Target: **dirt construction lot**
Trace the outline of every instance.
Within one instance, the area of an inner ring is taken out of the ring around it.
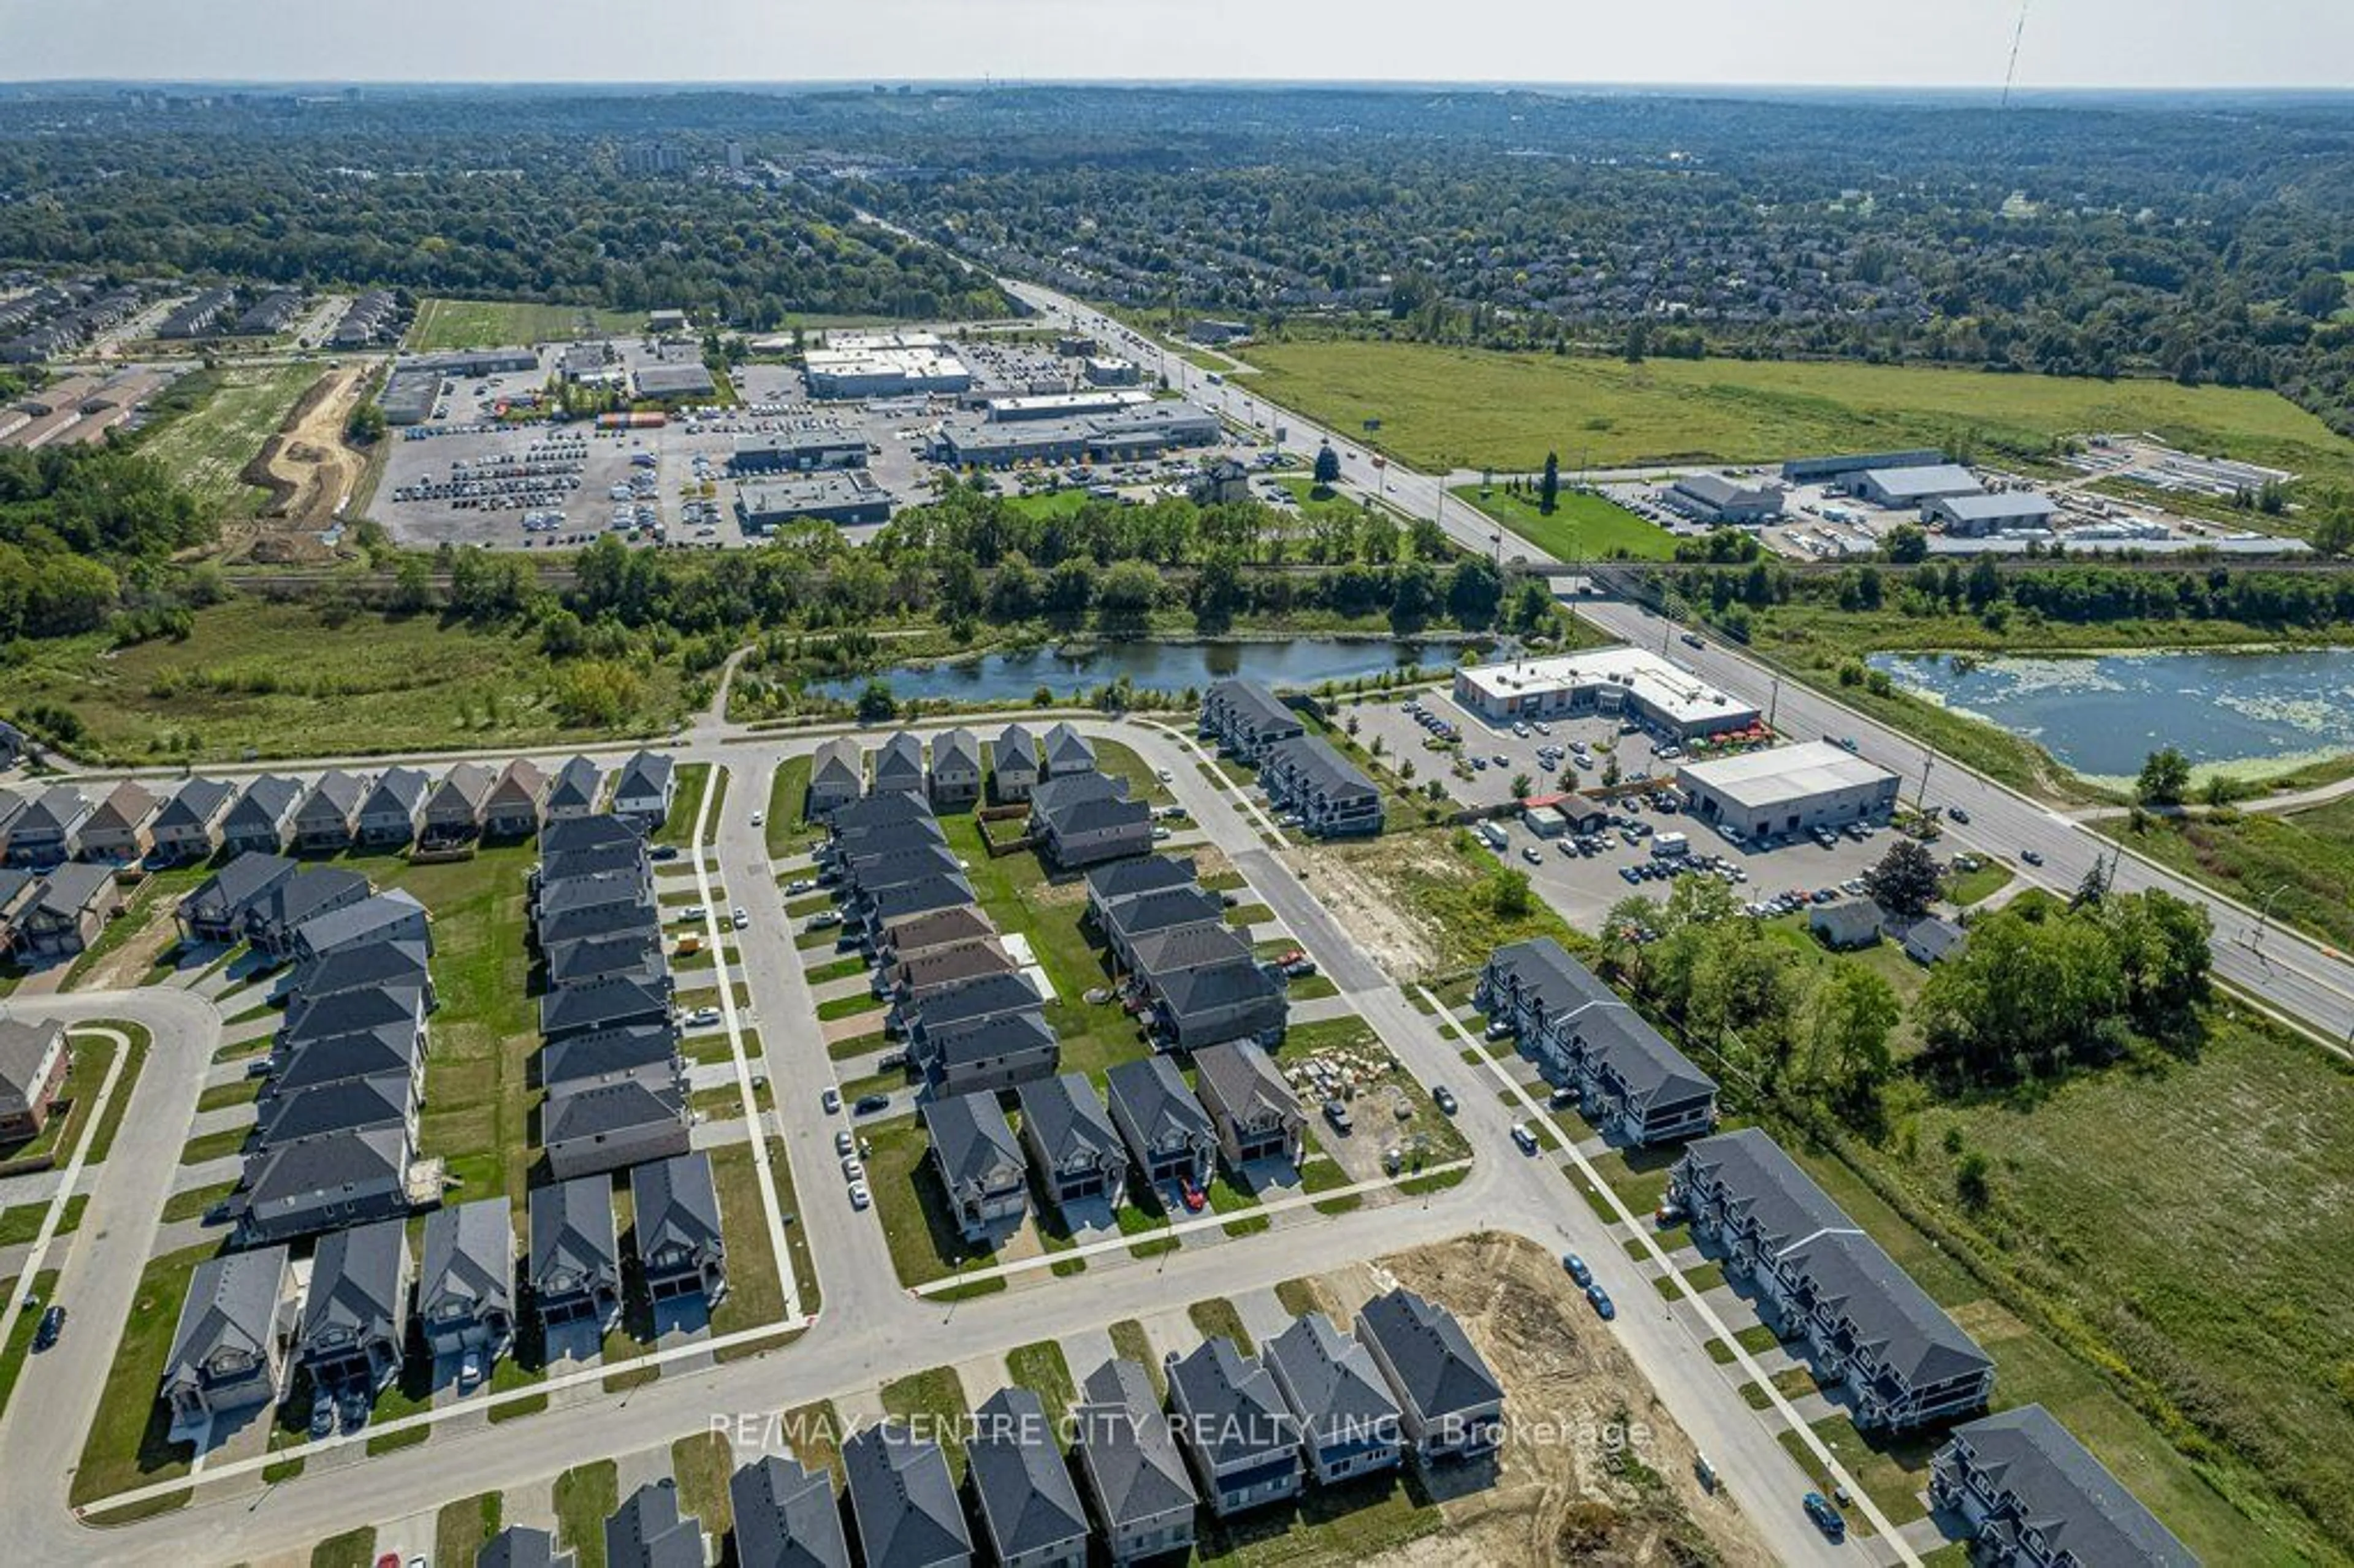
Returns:
[[[1771,1555],[1729,1501],[1701,1488],[1694,1472],[1696,1452],[1549,1255],[1521,1238],[1487,1234],[1401,1254],[1313,1280],[1327,1308],[1351,1307],[1400,1284],[1453,1310],[1505,1386],[1508,1440],[1490,1486],[1434,1485],[1447,1527],[1372,1560],[1391,1568],[1575,1561],[1616,1564],[1766,1562]]]

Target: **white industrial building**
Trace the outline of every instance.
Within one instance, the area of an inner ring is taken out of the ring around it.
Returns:
[[[1752,752],[1679,768],[1679,784],[1691,799],[1690,812],[1702,821],[1730,827],[1751,838],[1782,836],[1882,817],[1893,810],[1900,788],[1897,776],[1829,742],[1811,742]]]
[[[807,389],[811,397],[852,398],[963,392],[972,385],[972,372],[935,333],[833,333],[825,347],[809,349],[803,355]]]
[[[1935,497],[1922,507],[1921,520],[1956,536],[1978,537],[2005,534],[2034,532],[2049,534],[2061,507],[2049,496],[2031,490],[1992,493]]]
[[[1850,486],[1856,494],[1882,507],[1918,508],[1937,498],[1980,494],[1984,488],[1968,469],[1957,464],[1938,464],[1865,471],[1851,477]]]
[[[1755,706],[1726,694],[1699,675],[1644,650],[1619,646],[1554,657],[1458,668],[1452,691],[1458,703],[1498,725],[1539,718],[1587,715],[1632,717],[1651,730],[1681,739],[1750,728],[1760,717]]]

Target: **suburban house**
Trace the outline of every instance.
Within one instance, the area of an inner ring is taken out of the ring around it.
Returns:
[[[969,882],[963,876],[933,875],[883,890],[864,902],[864,911],[854,919],[859,939],[871,946],[885,928],[907,917],[942,909],[976,905],[977,898]],[[846,916],[846,924],[854,917]]]
[[[471,1568],[576,1568],[573,1552],[556,1552],[554,1538],[547,1531],[526,1526],[510,1524],[502,1529],[477,1551]]]
[[[709,1153],[698,1151],[640,1164],[631,1171],[635,1247],[650,1298],[656,1302],[699,1295],[707,1306],[716,1306],[727,1293],[726,1250],[717,1194]]]
[[[922,794],[927,788],[922,741],[910,731],[902,730],[894,734],[872,755],[873,790],[877,794],[900,793]]]
[[[427,797],[419,837],[428,845],[458,842],[475,838],[482,832],[486,804],[496,781],[489,770],[478,763],[461,761],[455,764]]]
[[[196,779],[186,781],[158,810],[149,827],[153,853],[160,862],[190,863],[207,860],[220,849],[225,818],[239,796],[235,786],[225,780]]]
[[[1967,941],[1967,933],[1960,926],[1937,916],[1926,916],[1915,921],[1905,930],[1902,941],[1903,950],[1913,960],[1925,966],[1933,966],[1959,950]]]
[[[938,1097],[1011,1088],[1053,1075],[1061,1064],[1061,1041],[1038,1011],[1002,1013],[927,1034],[925,1068],[928,1095]]]
[[[537,832],[542,825],[549,781],[541,768],[525,758],[511,760],[498,777],[482,806],[483,832],[490,837],[525,838]]]
[[[305,867],[278,883],[251,904],[246,914],[244,934],[255,951],[281,962],[293,957],[295,931],[307,921],[356,905],[371,895],[371,885],[366,876],[340,866]]]
[[[928,1101],[922,1110],[931,1160],[946,1194],[951,1216],[966,1241],[989,1244],[1019,1224],[1027,1213],[1028,1191],[1023,1154],[992,1095],[977,1093]]]
[[[926,998],[944,989],[993,975],[1018,972],[1021,966],[993,935],[964,942],[936,947],[879,969],[874,989],[892,1001],[896,1012],[912,1013]]]
[[[310,964],[347,950],[391,945],[419,947],[429,957],[433,950],[430,919],[426,908],[406,890],[395,888],[304,919],[294,927],[289,956],[298,964]]]
[[[281,1067],[295,1051],[320,1042],[389,1027],[422,1042],[429,1011],[423,989],[407,985],[388,984],[311,996],[301,995],[292,998],[273,1039],[272,1051]]]
[[[1254,681],[1229,679],[1214,683],[1204,694],[1197,727],[1202,737],[1214,739],[1221,749],[1230,750],[1246,762],[1257,762],[1270,746],[1305,735],[1305,724],[1301,715],[1282,703],[1266,685]]]
[[[391,847],[408,844],[417,837],[423,822],[426,803],[431,788],[429,777],[418,768],[395,766],[379,776],[362,803],[358,821],[359,842],[372,847]]]
[[[1097,770],[1095,744],[1066,721],[1060,721],[1049,728],[1043,739],[1041,750],[1043,779],[1057,779],[1076,773],[1092,773]]]
[[[728,1480],[735,1568],[851,1568],[848,1548],[830,1474],[822,1469],[811,1471],[792,1459],[771,1453],[737,1468]]]
[[[73,1050],[62,1022],[27,1023],[0,1018],[0,1143],[16,1143],[36,1137],[44,1128],[70,1068]]]
[[[935,1036],[1003,1015],[1040,1011],[1043,999],[1028,977],[1017,971],[986,975],[934,991],[902,1022],[913,1055],[920,1062],[931,1055],[930,1043]]]
[[[622,1294],[622,1277],[610,1182],[600,1175],[561,1181],[532,1190],[529,1200],[526,1278],[543,1327],[586,1323],[603,1333],[619,1321]]]
[[[1852,897],[1814,906],[1808,913],[1808,930],[1833,950],[1850,950],[1870,947],[1881,941],[1882,918],[1879,905],[1869,897]]]
[[[1157,1056],[1117,1064],[1107,1074],[1108,1110],[1135,1161],[1151,1186],[1172,1181],[1205,1189],[1218,1144],[1216,1129],[1170,1057]]]
[[[295,1325],[295,1284],[286,1246],[275,1245],[216,1255],[200,1262],[191,1277],[162,1378],[160,1395],[171,1408],[174,1426],[187,1429],[274,1404],[282,1386]]]
[[[943,1450],[938,1443],[911,1436],[901,1425],[885,1423],[863,1428],[839,1446],[863,1563],[869,1568],[963,1568],[971,1562],[972,1547],[962,1507]]]
[[[0,858],[5,858],[5,852],[16,821],[26,809],[25,801],[13,791],[0,789]]]
[[[1041,776],[1041,750],[1038,739],[1029,729],[1020,724],[1008,724],[993,743],[991,756],[992,799],[1001,803],[1026,801]]]
[[[881,834],[886,840],[909,824],[920,822],[935,823],[935,815],[928,803],[919,796],[905,794],[876,794],[864,797],[836,809],[828,821],[832,835],[826,851],[836,854],[846,852],[860,834]]]
[[[44,876],[16,923],[17,945],[22,951],[34,958],[64,958],[80,953],[95,941],[107,924],[123,906],[114,866],[77,861],[59,865]]]
[[[632,1024],[576,1035],[544,1046],[538,1057],[542,1083],[549,1091],[576,1083],[607,1079],[624,1075],[647,1077],[650,1082],[684,1085],[684,1065],[676,1051],[677,1030],[666,1022]]]
[[[40,877],[24,868],[0,867],[0,959],[15,950],[17,935],[16,926],[23,914],[29,908],[39,889]]]
[[[936,877],[953,877],[961,874],[957,855],[943,846],[925,842],[858,849],[839,858],[837,881],[842,900],[848,906],[858,907],[891,888]]]
[[[1303,1478],[1297,1426],[1275,1382],[1259,1360],[1244,1356],[1230,1337],[1214,1334],[1187,1356],[1169,1355],[1166,1365],[1172,1414],[1213,1513],[1219,1518],[1299,1495]]]
[[[405,1221],[394,1219],[328,1233],[317,1245],[305,1293],[297,1343],[297,1358],[319,1391],[375,1393],[398,1376],[406,1344],[410,1262]]]
[[[1399,1287],[1366,1303],[1355,1319],[1356,1338],[1381,1369],[1397,1400],[1404,1440],[1418,1466],[1483,1457],[1494,1451],[1501,1442],[1503,1391],[1500,1381],[1450,1310]]]
[[[642,854],[645,852],[645,830],[635,819],[610,814],[551,820],[544,831],[539,847],[543,865],[552,865],[566,855],[620,847],[632,849]]]
[[[1242,940],[1222,926],[1204,930],[1165,933],[1139,943],[1140,965],[1136,977],[1150,1004],[1150,1029],[1156,1047],[1197,1051],[1234,1040],[1279,1044],[1287,1027],[1288,999],[1284,984],[1268,967],[1258,962]]]
[[[658,930],[642,928],[560,944],[546,953],[546,982],[558,991],[603,978],[617,977],[631,980],[665,997],[673,994],[673,984]]]
[[[936,809],[948,810],[970,806],[978,801],[981,791],[982,768],[980,739],[971,730],[960,727],[934,737],[928,779],[930,799]]]
[[[313,999],[344,991],[401,985],[420,991],[429,1011],[438,1005],[429,969],[429,941],[386,940],[340,948],[314,958],[299,959],[282,977],[277,995],[286,999]],[[298,930],[298,950],[303,944]]]
[[[709,1545],[698,1520],[680,1513],[676,1479],[666,1476],[640,1487],[622,1500],[616,1512],[604,1520],[604,1540],[607,1568],[703,1568],[710,1555]]]
[[[1299,815],[1302,830],[1324,838],[1380,832],[1384,811],[1378,789],[1363,770],[1348,760],[1320,736],[1309,734],[1278,743],[1260,759],[1260,780],[1273,804]]]
[[[413,1078],[397,1071],[365,1076],[353,1076],[260,1100],[250,1146],[257,1150],[347,1132],[404,1128],[418,1107]]]
[[[1749,1284],[1767,1320],[1783,1338],[1805,1338],[1819,1380],[1845,1383],[1850,1415],[1859,1429],[1901,1431],[1982,1409],[1991,1394],[1995,1363],[1769,1137],[1753,1128],[1692,1142],[1672,1169],[1668,1196],[1691,1214],[1693,1235],[1722,1253],[1728,1274]]]
[[[411,1079],[413,1094],[423,1082],[424,1040],[422,1032],[401,1023],[387,1023],[357,1033],[320,1039],[287,1049],[260,1094],[263,1107],[307,1090],[352,1078],[399,1075]]]
[[[648,832],[655,831],[666,821],[677,793],[676,766],[669,756],[641,750],[629,758],[616,776],[611,808],[614,814],[637,820]]]
[[[1124,1199],[1129,1157],[1105,1103],[1084,1073],[1066,1073],[1024,1083],[1019,1093],[1023,1140],[1042,1176],[1047,1198],[1059,1209],[1077,1202],[1098,1202],[1116,1210]]]
[[[242,940],[247,913],[274,888],[297,872],[296,863],[277,853],[247,853],[238,855],[183,898],[175,916],[186,941],[221,943]]]
[[[306,793],[302,785],[294,779],[271,775],[253,779],[222,821],[222,851],[231,854],[251,853],[281,854],[292,845],[295,815]]]
[[[1542,938],[1498,948],[1483,969],[1474,991],[1475,1005],[1516,1033],[1519,1051],[1534,1061],[1549,1083],[1576,1093],[1585,1116],[1607,1137],[1637,1147],[1705,1134],[1714,1124],[1717,1085],[1553,938]]]
[[[864,791],[863,757],[855,741],[846,736],[827,740],[819,747],[812,758],[804,814],[809,819],[817,819],[859,799]]]
[[[1297,1425],[1302,1459],[1320,1484],[1329,1485],[1398,1465],[1403,1437],[1401,1409],[1371,1352],[1320,1312],[1310,1312],[1265,1345],[1264,1359]]]
[[[9,864],[47,867],[70,859],[80,851],[82,830],[94,810],[91,803],[75,785],[52,785],[27,801],[8,825],[6,859]]]
[[[404,1127],[344,1132],[272,1146],[249,1157],[244,1165],[238,1239],[240,1245],[281,1241],[406,1214],[410,1207],[407,1178],[413,1150],[409,1129]]]
[[[1936,1510],[1960,1518],[1974,1562],[2019,1568],[2105,1568],[2109,1564],[2169,1568],[2196,1568],[2199,1559],[2039,1403],[1960,1424],[1932,1457],[1929,1498]]]
[[[1083,1381],[1072,1441],[1114,1568],[1121,1568],[1141,1560],[1191,1550],[1199,1499],[1144,1366],[1131,1360],[1107,1360]]]
[[[965,1445],[969,1472],[984,1529],[997,1562],[1006,1568],[1087,1568],[1091,1530],[1051,1422],[1038,1395],[1025,1387],[1002,1388],[979,1405],[972,1432]]]
[[[1133,973],[1140,968],[1137,943],[1155,934],[1191,928],[1225,930],[1225,911],[1221,900],[1194,885],[1189,877],[1185,883],[1108,897],[1097,903],[1097,922],[1118,968]],[[1153,857],[1135,864],[1166,866],[1182,863]],[[1166,877],[1161,872],[1152,880]]]
[[[565,763],[551,779],[543,802],[546,821],[576,820],[594,813],[599,800],[603,775],[593,759],[578,755]]]
[[[684,1096],[673,1087],[652,1086],[633,1076],[567,1086],[550,1093],[541,1111],[541,1140],[553,1175],[564,1181],[689,1152],[691,1122]]]
[[[1145,802],[1128,798],[1126,781],[1088,771],[1055,774],[1032,789],[1029,831],[1050,863],[1070,870],[1147,853],[1150,846],[1151,813]]]
[[[1198,879],[1194,863],[1190,859],[1154,854],[1097,867],[1085,874],[1087,890],[1087,916],[1108,937],[1113,926],[1108,913],[1113,905],[1145,895],[1174,889],[1195,888]]]
[[[996,939],[995,927],[980,908],[968,905],[930,911],[897,920],[879,932],[873,955],[878,967],[887,971],[939,948]]]
[[[664,991],[642,980],[620,976],[608,976],[568,985],[545,993],[540,1000],[540,1031],[551,1042],[571,1034],[641,1022],[658,1021],[669,1015],[669,1000]]]
[[[83,823],[79,852],[87,858],[120,863],[137,862],[154,847],[153,823],[164,802],[138,781],[123,781],[106,796]]]
[[[418,1286],[418,1314],[428,1350],[437,1357],[479,1352],[482,1376],[513,1342],[516,1326],[515,1271],[510,1201],[503,1195],[440,1208],[428,1214],[422,1239],[422,1266]]]
[[[1201,1101],[1216,1129],[1221,1150],[1230,1169],[1237,1170],[1258,1160],[1278,1159],[1297,1164],[1304,1151],[1305,1119],[1297,1097],[1262,1048],[1248,1040],[1212,1045],[1196,1053],[1194,1059]]]
[[[306,852],[334,851],[348,847],[357,835],[361,808],[372,789],[368,779],[342,770],[332,770],[321,777],[298,806],[295,816],[295,846]]]

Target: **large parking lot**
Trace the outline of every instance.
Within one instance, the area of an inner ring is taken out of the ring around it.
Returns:
[[[1343,722],[1356,721],[1356,740],[1369,747],[1380,736],[1383,755],[1394,767],[1399,759],[1413,759],[1416,783],[1438,779],[1453,800],[1466,806],[1489,807],[1516,800],[1511,785],[1517,776],[1527,773],[1534,793],[1555,793],[1564,772],[1574,775],[1575,788],[1596,788],[1614,757],[1622,780],[1674,777],[1676,758],[1660,752],[1668,744],[1613,718],[1559,719],[1529,727],[1525,735],[1494,725],[1458,705],[1442,688],[1413,694],[1419,714],[1402,703],[1367,702],[1342,710]],[[1447,732],[1425,724],[1423,714],[1461,736],[1460,767],[1455,754],[1431,745]]]

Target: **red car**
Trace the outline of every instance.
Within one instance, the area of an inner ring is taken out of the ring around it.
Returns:
[[[1303,949],[1295,947],[1282,955],[1276,960],[1278,968],[1291,965],[1300,962],[1306,956]]]
[[[1181,1199],[1188,1213],[1199,1213],[1204,1208],[1206,1200],[1201,1190],[1190,1181],[1182,1181],[1181,1184]]]

